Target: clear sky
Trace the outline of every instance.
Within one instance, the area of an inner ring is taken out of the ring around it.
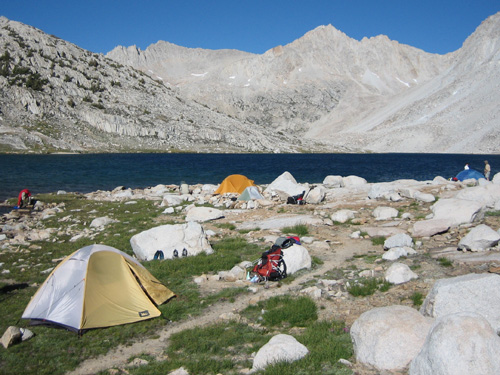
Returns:
[[[268,0],[135,0],[0,0],[0,15],[35,27],[93,52],[106,53],[119,45],[128,46],[135,45],[142,49],[160,40],[167,41],[183,47],[211,49],[236,49],[260,54],[275,46],[288,44],[318,26],[330,24],[350,37],[357,40],[382,34],[387,35],[390,39],[419,48],[427,52],[443,54],[459,49],[465,40],[487,17],[500,11],[500,0]]]

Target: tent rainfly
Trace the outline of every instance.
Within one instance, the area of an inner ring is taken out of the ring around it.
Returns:
[[[260,193],[257,187],[255,186],[250,186],[246,188],[245,189],[238,198],[237,200],[244,201],[248,201],[254,199],[264,199],[264,198]]]
[[[485,179],[485,176],[480,172],[474,169],[466,169],[468,170],[463,170],[456,175],[456,177],[459,181],[463,181],[469,179],[474,179],[478,180],[482,178],[483,179]]]
[[[240,194],[249,186],[255,186],[254,181],[249,179],[243,175],[235,174],[227,177],[223,180],[219,187],[213,194],[236,193]]]
[[[136,260],[120,250],[104,245],[97,244],[81,248],[61,261],[40,287],[29,303],[21,318],[31,320],[33,324],[55,324],[80,333],[88,329],[113,326],[150,319],[162,315],[156,306],[162,304],[176,295],[162,284],[143,266]]]

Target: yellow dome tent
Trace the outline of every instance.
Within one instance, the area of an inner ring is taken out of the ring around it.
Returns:
[[[213,194],[236,193],[241,194],[247,187],[251,186],[255,186],[254,181],[249,179],[243,175],[236,174],[226,177],[222,182],[219,187]]]
[[[55,324],[80,333],[88,329],[113,326],[145,320],[160,316],[161,313],[156,306],[162,304],[176,295],[163,285],[143,266],[136,260],[120,250],[104,245],[97,244],[84,247],[65,258],[51,273],[32,298],[22,315],[22,319],[29,319],[35,324],[46,323]]]

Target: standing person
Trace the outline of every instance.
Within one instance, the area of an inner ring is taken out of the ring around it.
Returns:
[[[24,189],[19,193],[18,200],[18,208],[22,208],[30,204],[31,204],[32,200],[30,191],[28,189]]]
[[[484,170],[484,174],[487,180],[489,181],[491,170],[491,168],[487,160],[484,161],[485,165]]]
[[[468,170],[469,168],[469,164],[467,163],[466,165],[465,163],[464,170]]]

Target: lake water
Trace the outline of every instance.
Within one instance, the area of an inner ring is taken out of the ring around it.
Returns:
[[[369,182],[380,182],[401,179],[431,180],[437,176],[448,178],[455,176],[467,162],[473,168],[483,172],[484,160],[488,160],[492,168],[492,177],[500,168],[500,155],[426,154],[391,154],[95,154],[73,155],[0,155],[0,202],[8,198],[15,197],[21,189],[27,188],[34,194],[61,191],[85,193],[98,190],[111,190],[118,186],[134,188],[143,188],[163,184],[179,184],[184,181],[189,184],[206,183],[217,184],[230,174],[242,174],[255,181],[256,184],[268,184],[285,171],[290,172],[298,182],[320,183],[327,175],[358,176],[365,178]]]

